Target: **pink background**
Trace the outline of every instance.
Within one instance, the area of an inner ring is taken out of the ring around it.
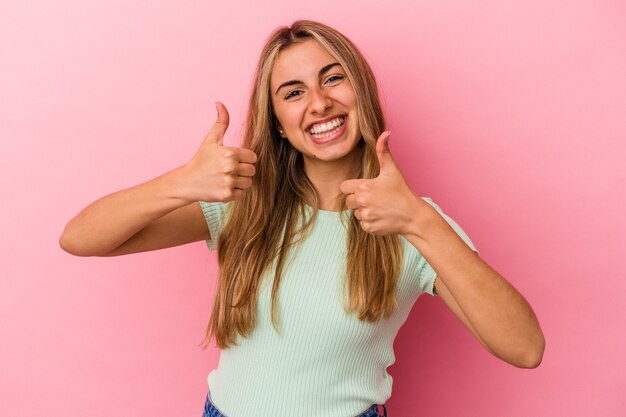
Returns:
[[[59,250],[57,240],[66,222],[82,207],[104,194],[145,181],[188,160],[215,119],[214,100],[224,101],[232,113],[227,142],[237,143],[254,66],[266,35],[275,27],[301,17],[315,18],[339,28],[360,46],[377,72],[392,133],[391,149],[417,194],[431,197],[465,228],[485,258],[523,293],[535,308],[548,341],[543,362],[537,370],[519,370],[487,354],[437,298],[421,297],[396,341],[397,363],[389,370],[394,378],[394,394],[388,404],[391,416],[626,416],[626,244],[626,168],[626,7],[619,1],[433,1],[407,6],[408,2],[325,1],[209,2],[38,0],[0,3],[0,133],[2,140],[0,187],[2,202],[0,257],[0,415],[9,417],[200,416],[206,390],[206,376],[216,363],[219,352],[197,348],[203,334],[212,294],[215,259],[201,243],[159,252],[113,259],[75,258]]]

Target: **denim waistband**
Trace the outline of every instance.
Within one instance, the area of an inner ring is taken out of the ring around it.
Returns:
[[[204,410],[202,417],[228,417],[220,411],[211,400],[210,393],[208,393],[206,399],[205,403]],[[373,405],[362,413],[355,417],[386,417],[388,416],[385,404],[381,405]]]
[[[379,405],[373,405],[364,412],[355,417],[388,417],[386,406],[383,404]]]

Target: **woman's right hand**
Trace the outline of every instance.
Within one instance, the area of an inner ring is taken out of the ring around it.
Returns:
[[[246,191],[252,184],[252,179],[255,173],[255,164],[257,160],[257,155],[249,149],[237,147],[227,147],[223,145],[223,138],[229,124],[229,115],[225,106],[221,103],[216,103],[217,113],[217,120],[212,128],[191,160],[179,169],[179,180],[181,197],[190,203],[198,201],[219,202],[224,202],[241,199]]]
[[[217,103],[217,121],[194,156],[188,163],[145,183],[107,195],[89,205],[68,222],[59,240],[61,247],[68,252],[80,256],[111,256],[160,249],[211,238],[206,221],[198,201],[223,202],[240,199],[251,185],[255,170],[256,154],[248,149],[223,146],[223,138],[229,122],[228,112],[222,103]]]

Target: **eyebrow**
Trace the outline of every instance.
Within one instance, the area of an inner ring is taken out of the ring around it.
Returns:
[[[276,94],[278,94],[279,90],[284,87],[291,86],[291,85],[304,84],[302,81],[298,80],[291,80],[283,83],[278,87],[275,93]],[[342,66],[338,62],[334,62],[323,67],[319,72],[319,77],[321,77],[327,72],[331,69],[336,66]]]

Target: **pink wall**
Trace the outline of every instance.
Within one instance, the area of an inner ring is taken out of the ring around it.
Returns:
[[[401,0],[382,2],[288,1],[263,2],[131,1],[86,2],[74,0],[49,1],[4,2],[0,7],[0,158],[2,203],[0,257],[0,415],[9,417],[200,416],[206,389],[206,375],[216,363],[218,352],[198,349],[209,311],[215,260],[200,243],[160,252],[113,259],[79,259],[61,252],[56,242],[65,222],[87,203],[106,193],[144,181],[187,161],[214,120],[213,102],[220,99],[230,108],[232,124],[226,141],[237,142],[254,65],[264,38],[274,27],[302,16],[325,21],[348,34],[365,51],[379,78],[393,135],[391,148],[417,193],[432,197],[467,230],[485,258],[529,299],[540,319],[548,341],[543,363],[537,370],[518,370],[485,353],[438,299],[421,298],[396,342],[397,364],[393,366],[394,394],[388,405],[392,416],[623,416],[626,412],[626,302],[626,194],[626,145],[626,7],[614,1],[421,2],[410,8]]]

